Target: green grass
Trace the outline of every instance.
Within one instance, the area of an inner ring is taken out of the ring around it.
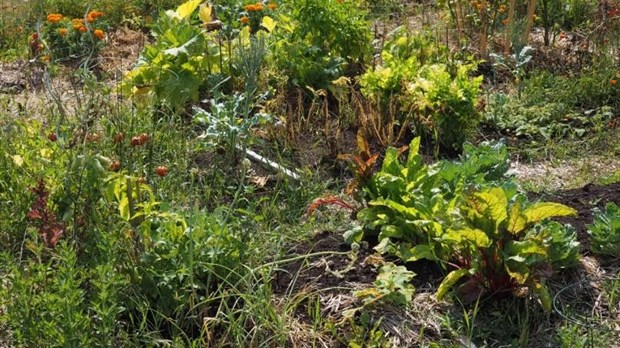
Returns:
[[[297,106],[290,96],[305,89],[289,90],[267,54],[258,66],[257,90],[247,94],[257,97],[224,123],[220,134],[201,137],[210,125],[192,121],[190,108],[183,106],[176,113],[155,95],[153,104],[143,103],[135,96],[118,97],[112,80],[66,66],[35,63],[28,66],[28,76],[41,76],[44,82],[17,95],[0,95],[0,346],[93,346],[264,347],[343,345],[354,346],[398,346],[399,323],[408,322],[418,345],[431,347],[484,346],[534,346],[593,347],[615,341],[620,281],[600,278],[584,266],[555,275],[547,282],[556,295],[573,282],[597,282],[594,289],[575,287],[564,292],[562,312],[544,312],[531,293],[503,300],[483,299],[474,304],[462,304],[454,297],[439,303],[432,296],[437,289],[422,273],[415,278],[414,303],[401,307],[381,301],[365,306],[355,291],[364,286],[370,294],[390,288],[390,278],[380,285],[361,283],[343,272],[342,286],[314,290],[312,281],[300,276],[305,269],[325,273],[343,265],[329,264],[331,253],[295,252],[324,230],[340,235],[358,223],[347,212],[322,206],[312,217],[305,214],[314,199],[330,194],[341,195],[353,174],[343,171],[345,164],[334,164],[336,153],[355,153],[355,131],[360,125],[353,99],[337,98],[325,90],[301,97]],[[520,100],[510,94],[500,116],[506,121],[519,120],[535,127],[532,134],[516,140],[511,152],[534,162],[544,159],[555,165],[568,160],[571,170],[565,179],[547,175],[521,178],[521,185],[531,191],[545,189],[564,179],[565,188],[592,182],[606,184],[620,181],[619,170],[599,171],[602,159],[616,160],[620,150],[618,129],[607,129],[607,117],[591,123],[568,123],[586,127],[584,136],[540,138],[536,127],[547,124],[531,111],[552,102],[564,104],[572,117],[609,104],[617,118],[617,91],[605,82],[617,71],[617,63],[603,62],[580,74],[573,86],[566,84],[573,79],[546,73],[531,74]],[[39,20],[52,11],[79,17],[89,8],[105,11],[111,27],[126,25],[143,30],[159,10],[173,8],[182,1],[43,0],[35,1],[0,0],[0,28],[0,59],[12,62],[29,56],[28,41]],[[229,96],[234,88],[245,88],[240,66],[245,61],[235,56],[227,70],[199,89],[202,109],[209,110],[214,84]],[[286,168],[297,168],[301,179],[294,179],[242,157],[235,139]],[[291,263],[300,261],[304,268],[292,277],[302,290],[276,294],[272,282]],[[370,17],[388,20],[393,12],[409,13],[401,1],[382,1]],[[238,18],[245,3],[230,0],[220,4],[233,20],[231,34],[241,29]],[[257,111],[271,112],[274,120],[243,130],[236,129]],[[340,253],[355,258],[365,254],[336,245]],[[276,32],[269,50],[286,40],[284,32]],[[384,153],[380,145],[371,142],[369,153]],[[581,161],[595,152],[597,161]],[[582,322],[594,305],[597,312]],[[167,167],[167,175],[159,176],[161,166]],[[196,58],[192,67],[203,68]],[[277,25],[288,25],[283,16]],[[353,75],[349,89],[356,89]],[[397,126],[386,116],[390,128]],[[369,258],[358,262],[381,262]],[[558,130],[568,126],[561,120]],[[576,95],[581,88],[589,94]],[[325,263],[314,262],[319,255]]]

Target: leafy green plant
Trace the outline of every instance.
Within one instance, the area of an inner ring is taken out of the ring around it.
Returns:
[[[344,74],[347,68],[353,65],[363,63],[369,58],[371,34],[365,19],[366,13],[360,7],[357,0],[338,1],[334,0],[294,0],[281,5],[282,9],[278,18],[280,23],[274,50],[273,59],[276,66],[285,76],[289,76],[289,84],[302,87],[309,86],[313,88],[326,88],[330,81],[337,79]]]
[[[566,266],[575,263],[578,247],[574,233],[566,233],[556,225],[536,225],[549,218],[576,214],[575,210],[557,203],[540,202],[529,205],[524,196],[510,195],[504,189],[496,187],[486,189],[472,194],[460,208],[464,220],[452,226],[442,238],[453,247],[459,268],[448,274],[437,291],[437,296],[440,300],[453,285],[462,277],[469,276],[469,280],[458,288],[462,298],[469,302],[473,301],[485,294],[496,295],[509,293],[524,286],[538,295],[545,310],[550,310],[551,304],[550,296],[544,284],[546,278],[551,275],[553,265]]]
[[[617,256],[620,252],[620,208],[615,203],[611,202],[606,204],[604,212],[597,208],[595,208],[593,213],[594,219],[593,223],[587,227],[591,238],[591,246],[594,253],[611,256]]]
[[[507,179],[507,173],[510,166],[510,159],[507,147],[503,139],[495,142],[483,142],[475,146],[467,142],[463,144],[463,152],[458,161],[447,161],[443,162],[440,173],[443,180],[448,184],[453,186],[462,180],[466,186],[482,186],[500,182]]]
[[[450,225],[451,218],[449,213],[456,205],[460,197],[458,193],[448,193],[440,191],[441,179],[435,167],[425,165],[419,151],[420,137],[414,139],[409,147],[409,154],[404,164],[400,162],[399,157],[407,148],[388,148],[380,171],[374,174],[363,187],[363,196],[367,201],[368,206],[357,213],[357,217],[365,228],[349,231],[345,236],[349,242],[359,242],[362,237],[378,238],[380,244],[376,247],[379,251],[393,254],[405,261],[413,261],[424,258],[434,260],[446,259],[450,252],[441,242],[441,237],[445,231],[444,226]]]
[[[190,101],[197,101],[199,97],[199,91],[208,74],[209,70],[218,66],[219,47],[212,42],[208,45],[202,30],[191,24],[186,17],[180,18],[169,15],[160,17],[152,28],[156,41],[153,45],[147,45],[141,55],[135,68],[125,78],[123,89],[126,95],[134,94],[138,96],[152,93],[165,103],[176,109],[180,108]],[[207,46],[207,55],[202,54]]]
[[[250,116],[252,102],[247,99],[252,97],[244,94],[236,94],[229,96],[219,94],[209,101],[211,106],[209,112],[196,106],[194,118],[195,122],[206,127],[204,133],[199,137],[206,140],[208,145],[214,148],[222,148],[235,160],[239,160],[239,153],[244,151],[247,147],[251,139],[250,135],[250,131],[252,127],[265,122],[269,119],[268,115],[261,113],[256,113]]]
[[[393,93],[398,95],[399,106],[403,113],[402,117],[408,121],[414,133],[434,142],[449,152],[460,150],[463,142],[471,136],[481,118],[476,109],[477,100],[483,76],[471,77],[477,66],[473,63],[452,62],[447,64],[438,62],[449,57],[447,47],[436,43],[422,35],[412,35],[403,28],[398,28],[391,35],[382,52],[383,64],[372,70],[367,71],[360,79],[362,90],[367,96],[381,100],[385,104]]]
[[[416,274],[408,270],[403,266],[398,266],[389,262],[380,267],[376,281],[373,283],[374,287],[361,290],[354,292],[355,296],[363,299],[365,305],[381,301],[386,301],[405,307],[411,303],[415,288],[410,282]]]

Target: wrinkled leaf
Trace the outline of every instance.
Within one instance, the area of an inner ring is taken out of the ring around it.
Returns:
[[[524,210],[523,214],[526,218],[528,223],[536,223],[548,218],[554,217],[569,216],[573,216],[577,214],[576,210],[562,204],[550,202],[540,202],[542,203],[537,203]]]
[[[510,213],[507,230],[513,234],[517,234],[525,229],[527,221],[526,217],[521,213],[521,207],[520,203],[515,203],[510,209]]]
[[[477,197],[486,203],[486,205],[481,212],[491,218],[495,225],[496,230],[504,220],[505,221],[508,217],[506,209],[508,204],[507,198],[503,190],[503,189],[496,187],[476,194],[476,198]]]

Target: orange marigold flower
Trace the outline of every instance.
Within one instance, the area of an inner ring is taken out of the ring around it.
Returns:
[[[95,19],[99,18],[99,17],[103,16],[103,12],[98,11],[94,10],[90,12],[89,12],[87,16],[87,17],[91,17]]]
[[[79,32],[84,33],[88,30],[87,29],[85,26],[81,25],[78,29]]]
[[[253,4],[249,4],[244,6],[244,10],[250,12],[255,11],[255,8]]]
[[[498,12],[503,13],[505,12],[506,8],[507,7],[503,4],[499,6]]]
[[[616,79],[612,79],[611,78],[610,83],[612,86],[616,86],[618,82]]]
[[[278,7],[277,6],[275,3],[270,3],[267,5],[269,9],[273,11],[274,10]]]
[[[105,34],[104,31],[100,30],[101,29],[98,29],[94,30],[94,35],[99,39],[103,40],[105,38]]]
[[[264,8],[263,4],[259,2],[258,2],[254,5],[255,11],[262,11]]]
[[[47,16],[47,20],[51,23],[57,23],[61,21],[63,17],[61,14],[50,14]]]
[[[247,16],[243,16],[240,18],[240,22],[243,24],[247,24],[249,22],[249,18]]]
[[[65,28],[60,28],[59,30],[59,34],[62,36],[66,36],[68,32],[69,31]]]

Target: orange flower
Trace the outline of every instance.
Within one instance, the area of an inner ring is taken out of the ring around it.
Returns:
[[[612,79],[611,78],[610,83],[612,86],[616,86],[618,82],[616,79]]]
[[[498,12],[500,13],[504,13],[506,9],[506,6],[503,4],[499,6]]]
[[[94,35],[99,39],[103,40],[105,38],[105,34],[104,31],[100,30],[101,29],[98,29],[94,30]]]
[[[59,34],[62,36],[66,36],[68,32],[69,31],[65,28],[60,28],[59,30]]]
[[[243,24],[247,24],[249,22],[249,18],[246,16],[244,16],[240,18],[240,22]]]
[[[275,3],[270,3],[267,5],[269,9],[273,11],[274,10],[278,7],[277,6]]]
[[[97,11],[92,11],[87,14],[87,19],[89,23],[91,23],[98,19],[99,17],[103,16],[103,12]]]
[[[72,23],[73,27],[75,30],[79,30],[79,29],[82,25],[83,27],[84,21],[83,19],[72,19]]]
[[[78,29],[79,32],[84,33],[88,30],[87,29],[85,26],[81,25]]]
[[[255,7],[255,11],[262,11],[264,8],[263,4],[259,2],[258,2],[253,6]]]
[[[51,23],[57,23],[61,21],[63,17],[61,14],[50,14],[47,16],[47,20]]]
[[[252,12],[252,11],[256,11],[255,6],[256,5],[248,4],[250,5],[245,5],[244,7],[245,11]]]

